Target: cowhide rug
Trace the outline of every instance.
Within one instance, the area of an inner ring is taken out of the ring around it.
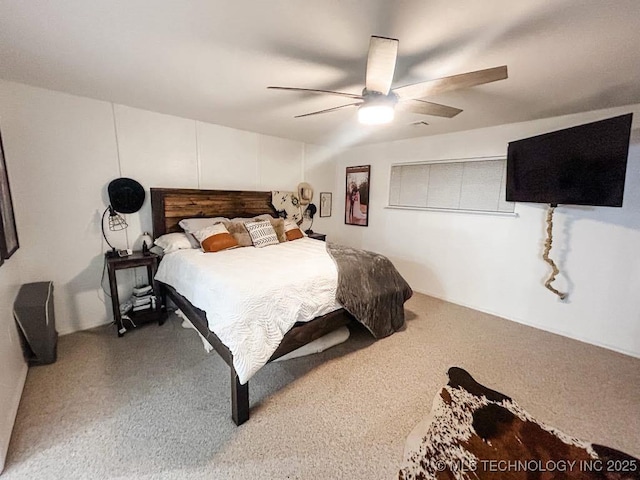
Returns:
[[[463,369],[452,367],[448,372],[449,382],[435,398],[430,415],[414,429],[407,442],[405,466],[399,471],[399,480],[452,479],[463,480],[490,479],[576,479],[585,480],[598,479],[607,480],[640,479],[640,460],[610,448],[578,440],[536,420],[509,397],[479,384]]]

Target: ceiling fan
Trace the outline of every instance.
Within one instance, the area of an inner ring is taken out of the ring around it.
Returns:
[[[353,106],[358,107],[358,118],[360,123],[373,125],[387,123],[393,120],[395,110],[404,111],[420,114],[451,118],[462,112],[462,109],[421,100],[426,97],[454,90],[471,87],[508,78],[506,65],[441,78],[391,89],[396,63],[399,40],[377,36],[371,36],[365,78],[365,87],[360,95],[350,93],[325,90],[291,87],[269,86],[268,89],[286,90],[345,97],[358,101],[335,107],[295,116],[295,118],[306,117],[326,113]]]

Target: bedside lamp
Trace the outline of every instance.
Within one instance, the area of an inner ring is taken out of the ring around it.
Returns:
[[[109,231],[117,231],[127,229],[128,225],[124,217],[115,211],[110,204],[105,212],[109,211]],[[103,216],[104,219],[104,213]]]
[[[128,225],[125,219],[121,214],[134,213],[141,209],[145,196],[144,188],[135,180],[125,177],[121,177],[110,182],[108,186],[108,192],[110,204],[103,213],[101,225],[103,237],[111,249],[107,256],[117,256],[116,248],[109,241],[106,234],[104,226],[105,216],[109,213],[108,227],[110,231],[120,231],[126,229]]]
[[[141,238],[142,244],[142,249],[143,255],[148,256],[150,255],[150,249],[153,244],[153,239],[151,235],[147,232],[144,232]]]

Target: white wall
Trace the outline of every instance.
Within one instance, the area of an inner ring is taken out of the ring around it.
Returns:
[[[0,472],[2,472],[16,413],[27,372],[27,366],[23,358],[18,337],[13,318],[13,303],[22,282],[21,274],[22,252],[19,250],[0,267]],[[10,175],[12,165],[8,165]]]
[[[627,107],[443,135],[363,146],[336,153],[327,148],[315,147],[305,165],[305,179],[316,187],[327,188],[333,175],[334,211],[332,218],[318,222],[316,230],[329,233],[329,239],[380,252],[390,257],[415,290],[523,323],[640,357],[640,294],[640,256],[637,252],[640,244],[640,135],[638,129],[640,106]],[[542,286],[549,270],[541,258],[545,236],[545,205],[516,204],[516,217],[475,214],[387,209],[390,167],[391,163],[505,155],[508,141],[609,117],[634,110],[636,118],[632,135],[623,208],[561,207],[556,210],[552,255],[563,272],[555,284],[560,290],[569,292],[568,300],[562,302]],[[371,164],[371,198],[369,228],[344,225],[345,166]]]
[[[228,128],[9,82],[0,81],[0,121],[14,202],[20,249],[0,270],[0,398],[0,462],[3,462],[26,373],[13,322],[12,304],[20,284],[34,281],[53,280],[57,331],[63,334],[111,322],[111,307],[101,288],[104,244],[100,229],[101,216],[108,202],[106,187],[110,181],[121,176],[129,176],[139,181],[148,193],[150,187],[225,188],[229,189],[294,190],[302,179],[304,147],[302,143]],[[150,200],[148,194],[141,212],[127,216],[129,227],[125,232],[107,232],[116,248],[139,248],[141,232],[151,230]],[[122,271],[118,273],[124,291],[135,281],[132,272]]]

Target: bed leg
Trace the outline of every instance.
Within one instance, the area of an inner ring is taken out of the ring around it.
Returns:
[[[249,396],[248,383],[241,385],[234,367],[231,365],[231,382],[232,404],[232,418],[234,422],[238,426],[245,422],[249,419]]]
[[[157,282],[160,286],[159,285],[160,294],[160,298],[161,306],[160,304],[161,313],[159,323],[160,326],[164,324],[168,317],[167,302],[167,289],[163,283]]]

